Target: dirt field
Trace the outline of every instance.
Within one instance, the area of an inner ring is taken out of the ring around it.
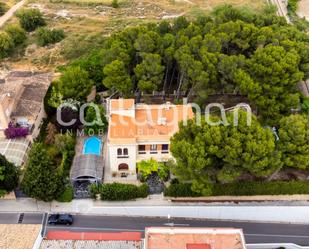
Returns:
[[[107,36],[112,32],[121,30],[128,26],[131,26],[146,22],[155,22],[164,19],[171,19],[183,15],[193,17],[209,11],[216,6],[221,4],[228,3],[238,6],[244,6],[255,9],[259,9],[263,7],[266,1],[264,0],[155,0],[119,0],[120,8],[111,8],[111,0],[59,0],[55,1],[47,0],[29,0],[29,4],[25,7],[37,8],[41,10],[47,19],[48,27],[55,28],[60,28],[64,30],[67,38],[58,44],[42,48],[35,46],[35,38],[33,34],[29,37],[25,50],[17,50],[13,57],[5,62],[7,64],[21,67],[25,66],[27,70],[34,67],[41,69],[47,68],[52,69],[59,65],[64,64],[70,59],[74,58],[80,51],[74,51],[77,43],[81,47],[89,47],[93,45],[92,41],[94,36],[99,34],[102,37]]]
[[[297,14],[301,17],[305,17],[309,22],[309,0],[301,0],[298,5],[298,7]]]

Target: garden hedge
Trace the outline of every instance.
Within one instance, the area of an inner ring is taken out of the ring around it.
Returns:
[[[213,185],[212,190],[212,196],[242,196],[265,195],[282,195],[305,194],[309,194],[309,181],[273,181],[271,182],[241,182],[226,184],[217,184]],[[165,191],[165,196],[176,197],[195,197],[202,196],[191,190],[191,184],[178,183],[180,184],[171,184]]]
[[[146,198],[148,195],[149,190],[147,185],[145,184],[138,186],[131,184],[111,183],[113,184],[104,184],[99,187],[100,194],[101,200],[115,201],[136,199],[139,198]]]

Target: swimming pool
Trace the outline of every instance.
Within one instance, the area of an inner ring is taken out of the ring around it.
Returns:
[[[83,154],[92,154],[100,156],[101,152],[101,145],[102,143],[100,139],[94,136],[89,138],[84,141],[83,150]]]

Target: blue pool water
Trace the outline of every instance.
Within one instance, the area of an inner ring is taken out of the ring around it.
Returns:
[[[83,152],[83,154],[92,154],[100,156],[101,152],[101,140],[98,138],[94,136],[89,138],[84,141]]]

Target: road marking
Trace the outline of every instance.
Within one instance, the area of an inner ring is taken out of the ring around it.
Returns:
[[[162,225],[167,226],[172,226],[170,227],[177,226],[190,226],[190,224],[181,224],[169,223],[165,223]]]

